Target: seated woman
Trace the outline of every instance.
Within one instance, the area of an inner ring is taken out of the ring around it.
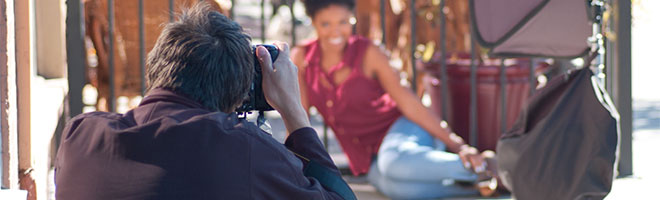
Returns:
[[[436,198],[452,196],[477,194],[477,187],[466,187],[455,183],[492,183],[491,170],[487,170],[484,158],[476,149],[468,145],[448,128],[447,124],[421,104],[420,100],[409,89],[402,86],[397,72],[389,64],[387,54],[368,39],[352,35],[352,25],[350,21],[355,1],[349,0],[308,0],[303,2],[308,16],[312,18],[318,39],[297,47],[291,52],[292,59],[299,68],[299,78],[302,96],[302,103],[306,110],[313,105],[322,115],[326,124],[331,127],[350,162],[350,169],[354,175],[366,174],[368,180],[380,191],[391,198]],[[483,189],[482,195],[492,194],[493,188],[491,184],[478,189]]]

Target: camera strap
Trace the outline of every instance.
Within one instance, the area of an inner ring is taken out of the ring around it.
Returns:
[[[336,193],[344,199],[347,200],[356,200],[357,198],[352,190],[341,177],[336,174],[326,167],[314,161],[304,157],[292,151],[291,152],[295,155],[303,160],[307,161],[307,164],[303,170],[304,176],[312,177],[318,180],[322,186]]]

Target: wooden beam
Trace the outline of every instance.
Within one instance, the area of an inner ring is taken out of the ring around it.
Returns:
[[[14,6],[14,0],[2,0],[0,3],[0,124],[2,155],[2,178],[1,183],[2,187],[12,189],[18,189],[18,148],[17,144],[18,136],[17,110],[16,67],[16,59],[15,27]]]
[[[14,1],[15,7],[15,18],[16,62],[16,73],[18,117],[19,167],[20,170],[31,168],[31,146],[30,123],[30,100],[31,78],[33,72],[31,62],[31,52],[30,13],[30,1],[24,0]]]

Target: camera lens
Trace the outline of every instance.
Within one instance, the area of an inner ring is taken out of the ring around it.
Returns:
[[[268,51],[271,57],[272,63],[276,60],[279,54],[279,51],[276,46],[272,45],[262,44],[252,46],[252,52],[254,56],[254,60],[255,76],[254,78],[248,94],[248,99],[235,111],[238,112],[265,111],[275,110],[268,104],[263,93],[262,84],[262,71],[260,63],[258,58],[256,54],[256,49],[259,45],[265,47]]]

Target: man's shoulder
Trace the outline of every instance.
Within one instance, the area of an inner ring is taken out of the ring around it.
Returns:
[[[259,128],[254,124],[244,119],[240,119],[236,114],[232,113],[229,114],[220,112],[205,112],[194,109],[176,111],[169,115],[158,118],[142,124],[139,124],[133,119],[131,111],[125,114],[121,114],[104,112],[93,112],[81,114],[69,120],[64,130],[63,135],[65,139],[75,135],[83,134],[88,135],[114,135],[126,132],[139,132],[143,134],[152,134],[156,135],[165,134],[172,135],[172,134],[193,140],[196,138],[222,138],[225,140],[245,141],[249,140],[256,144],[260,148],[266,148],[272,151],[286,151],[286,148],[269,134]],[[186,135],[190,136],[191,133],[197,136],[207,135],[204,137],[183,137]]]
[[[98,111],[93,112],[83,113],[74,117],[69,120],[68,121],[66,126],[65,129],[73,131],[74,130],[81,125],[81,124],[90,122],[97,125],[102,122],[120,121],[122,119],[122,115],[117,113],[104,112]]]
[[[212,112],[194,116],[186,119],[181,124],[188,124],[194,126],[206,126],[211,125],[218,130],[209,131],[210,134],[226,134],[232,137],[245,137],[269,146],[283,146],[271,136],[272,135],[262,130],[252,123],[244,119],[239,118],[236,114],[230,114],[219,112]]]
[[[95,112],[90,112],[84,113],[77,115],[70,120],[71,121],[77,121],[90,118],[109,119],[117,119],[121,117],[121,114],[117,113],[104,112],[100,111],[93,111]]]

